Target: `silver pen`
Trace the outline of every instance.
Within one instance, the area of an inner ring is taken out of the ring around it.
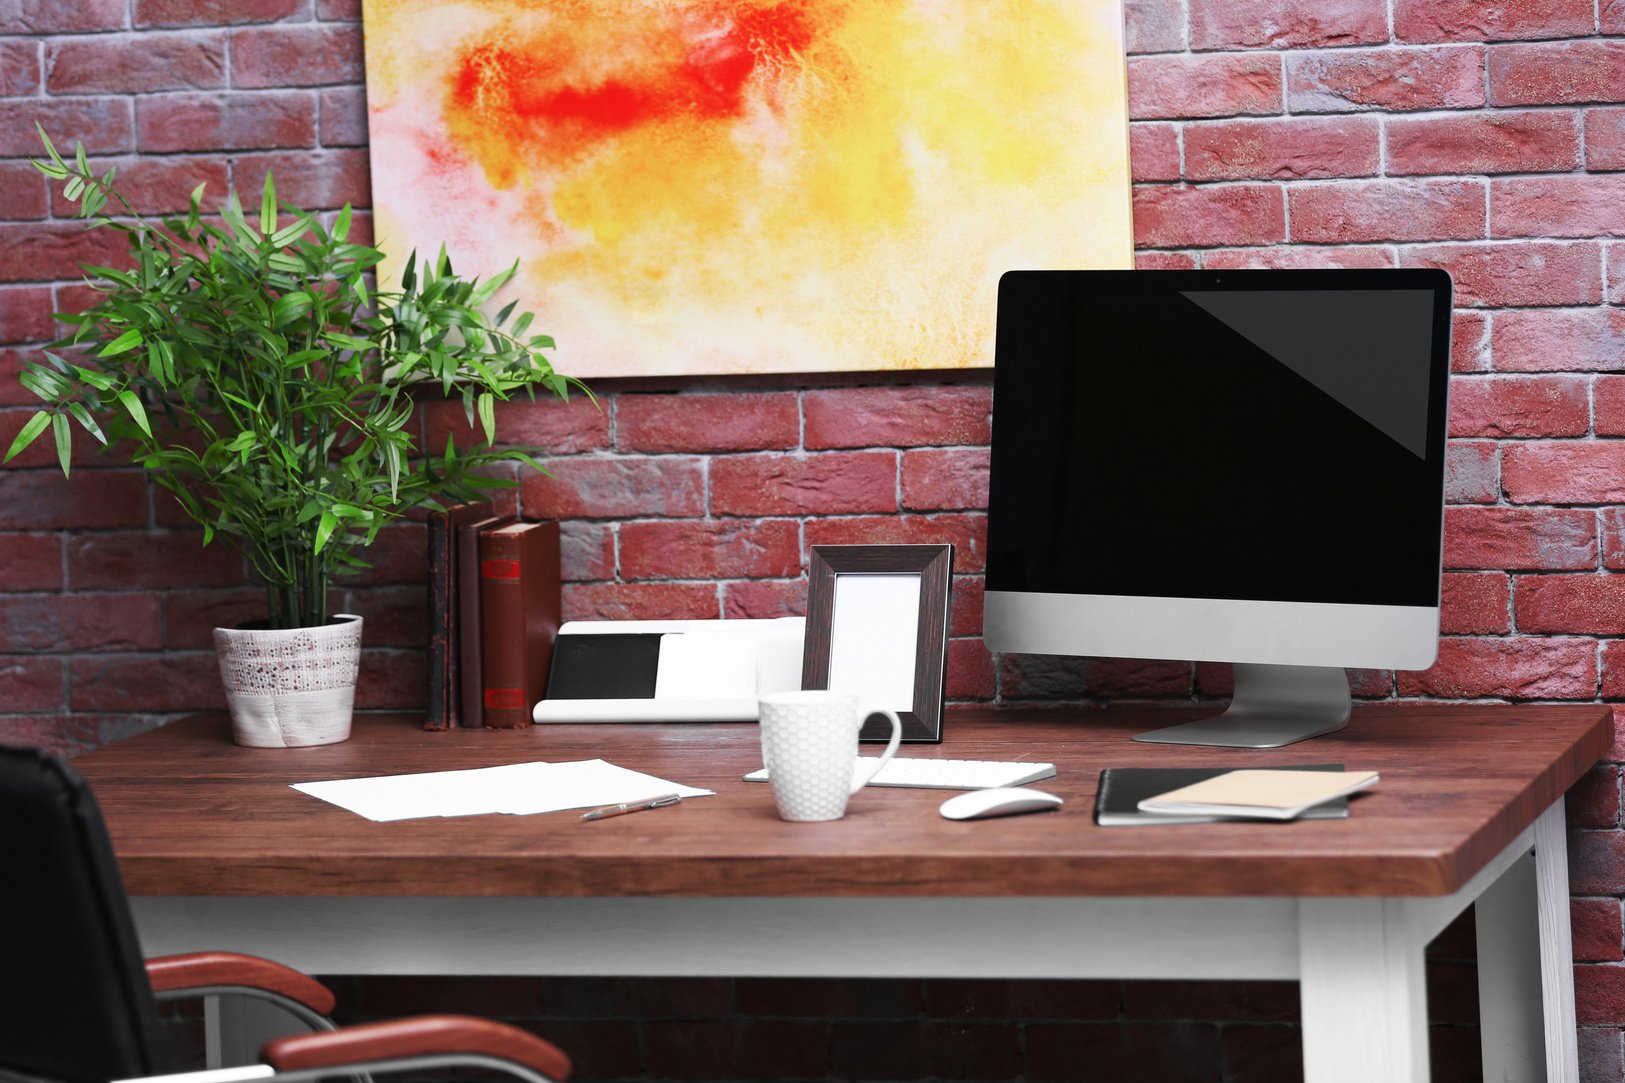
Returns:
[[[629,813],[674,805],[681,801],[681,794],[671,793],[640,801],[629,802],[592,809],[581,816],[581,820],[593,820],[612,817]]]

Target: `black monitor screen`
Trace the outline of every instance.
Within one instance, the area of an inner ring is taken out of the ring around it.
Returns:
[[[1018,271],[1005,274],[999,288],[990,491],[987,586],[990,590],[1415,606],[1438,605],[1450,301],[1449,277],[1438,270],[1330,270],[1322,271]]]

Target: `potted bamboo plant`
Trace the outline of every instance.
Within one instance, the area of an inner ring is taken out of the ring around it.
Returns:
[[[34,162],[94,228],[125,234],[130,267],[84,267],[99,297],[82,312],[57,315],[72,331],[24,366],[20,381],[44,403],[11,443],[7,461],[49,430],[66,476],[73,442],[84,434],[140,465],[203,528],[203,544],[223,542],[240,550],[265,586],[267,618],[254,627],[215,630],[237,742],[257,746],[324,744],[347,738],[359,659],[361,618],[328,613],[329,580],[367,567],[364,552],[381,527],[413,509],[467,501],[514,482],[485,476],[482,468],[511,459],[537,467],[532,447],[495,447],[495,402],[539,390],[562,399],[579,382],[556,372],[543,352],[554,344],[510,304],[491,317],[482,308],[513,275],[518,265],[483,282],[454,273],[443,249],[434,261],[408,257],[397,289],[376,289],[370,281],[383,253],[349,238],[351,211],[347,204],[331,223],[278,201],[268,174],[253,218],[230,192],[215,218],[204,216],[202,185],[190,194],[188,214],[155,222],[136,212],[116,187],[113,169],[97,177],[81,148],[65,159],[40,129],[47,160]],[[415,391],[461,397],[471,426],[478,422],[484,439],[469,447],[420,448],[414,435]]]

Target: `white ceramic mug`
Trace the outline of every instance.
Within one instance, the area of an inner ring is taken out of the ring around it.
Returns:
[[[850,796],[863,787],[896,752],[903,729],[895,711],[860,706],[857,695],[835,691],[805,690],[772,694],[759,699],[759,724],[764,762],[779,815],[786,821],[811,822],[841,819]],[[893,734],[878,764],[857,777],[858,736],[865,719],[874,712],[890,718]]]

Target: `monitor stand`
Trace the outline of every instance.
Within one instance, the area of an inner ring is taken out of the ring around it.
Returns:
[[[1218,716],[1138,734],[1133,739],[1140,742],[1249,748],[1275,748],[1343,729],[1351,713],[1351,696],[1346,672],[1342,668],[1235,663],[1234,696],[1228,709]]]

